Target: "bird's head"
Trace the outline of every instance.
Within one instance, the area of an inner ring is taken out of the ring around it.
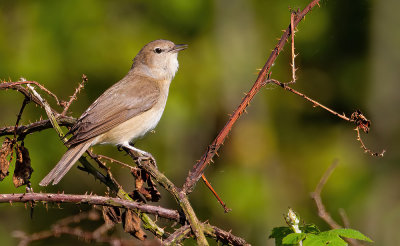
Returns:
[[[177,71],[179,66],[177,58],[178,52],[187,48],[187,45],[179,44],[174,44],[173,42],[166,40],[155,40],[145,45],[137,55],[134,59],[133,69],[139,69],[146,74],[157,79],[167,79],[171,80],[174,76]]]

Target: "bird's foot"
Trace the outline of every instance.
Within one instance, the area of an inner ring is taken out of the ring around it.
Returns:
[[[150,163],[154,165],[157,169],[158,168],[156,162],[155,158],[149,153],[145,151],[139,149],[129,144],[125,145],[120,145],[119,148],[123,148],[124,147],[134,152],[135,160],[136,161],[140,162],[145,161],[150,161]]]
[[[136,161],[140,162],[147,161],[148,161],[158,169],[158,166],[157,166],[155,158],[150,154],[148,155],[150,156],[140,156],[136,157]]]

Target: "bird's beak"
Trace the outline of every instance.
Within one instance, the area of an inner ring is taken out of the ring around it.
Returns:
[[[189,47],[187,46],[189,45],[183,44],[176,44],[171,50],[170,48],[170,52],[175,52],[175,53],[183,50]]]

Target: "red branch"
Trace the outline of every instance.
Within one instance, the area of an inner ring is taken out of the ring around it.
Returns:
[[[295,28],[308,12],[319,3],[319,0],[314,0],[299,13],[298,12],[293,21],[293,26],[289,25],[271,54],[258,76],[253,86],[243,99],[226,124],[208,148],[206,152],[194,166],[187,176],[186,181],[183,187],[182,192],[187,194],[192,191],[193,187],[201,177],[206,167],[210,163],[228,135],[233,126],[247,107],[253,98],[265,84],[265,80],[269,72],[272,65],[283,48],[288,39],[291,34],[291,28]]]

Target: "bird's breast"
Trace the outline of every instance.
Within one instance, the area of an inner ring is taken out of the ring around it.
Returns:
[[[164,111],[168,95],[168,91],[162,94],[159,99],[152,108],[135,116],[128,120],[118,125],[107,132],[97,137],[96,144],[127,144],[136,140],[144,136],[148,132],[154,129],[157,125]]]

